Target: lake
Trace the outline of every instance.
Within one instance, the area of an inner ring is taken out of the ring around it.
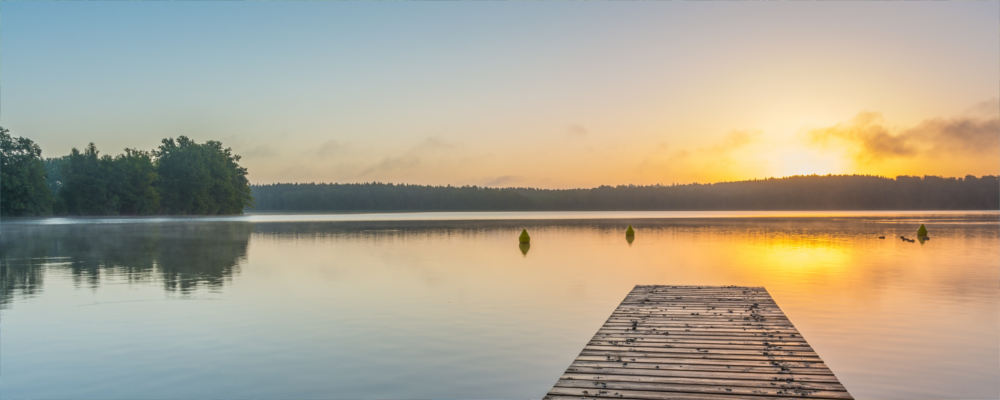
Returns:
[[[0,398],[46,398],[158,399],[171,398],[540,398],[635,284],[763,285],[854,397],[861,399],[994,399],[1000,397],[1000,218],[997,212],[916,212],[563,212],[256,215],[210,218],[141,218],[4,220],[0,229]],[[899,240],[900,234],[912,238],[921,222],[927,225],[932,240],[912,243]],[[530,248],[520,248],[516,238],[523,227],[532,235]],[[623,232],[629,223],[637,229],[634,242],[627,242]]]

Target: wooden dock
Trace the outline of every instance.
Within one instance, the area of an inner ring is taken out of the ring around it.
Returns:
[[[544,398],[552,400],[579,399],[687,399],[730,400],[740,398],[757,400],[806,398],[815,399],[852,399],[851,396],[762,287],[671,286],[635,286]]]

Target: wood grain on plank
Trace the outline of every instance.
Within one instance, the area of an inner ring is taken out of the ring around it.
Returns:
[[[790,399],[803,398],[848,400],[852,397],[778,306],[763,287],[655,286],[639,285],[630,292],[558,380],[545,398],[550,400],[591,398],[674,399]]]

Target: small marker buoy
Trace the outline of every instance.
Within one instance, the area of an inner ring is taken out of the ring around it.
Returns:
[[[924,224],[921,224],[917,232],[918,239],[920,237],[926,237],[928,236],[928,232]]]
[[[522,243],[530,243],[530,237],[526,230],[527,229],[523,229],[519,237],[519,242]]]
[[[523,243],[519,243],[519,248],[523,256],[526,256],[531,246],[529,242],[521,242]]]

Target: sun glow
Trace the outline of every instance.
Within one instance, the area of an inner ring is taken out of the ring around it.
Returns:
[[[771,176],[814,175],[819,175],[845,173],[843,155],[836,152],[813,149],[798,146],[781,149],[775,152],[771,160]]]

